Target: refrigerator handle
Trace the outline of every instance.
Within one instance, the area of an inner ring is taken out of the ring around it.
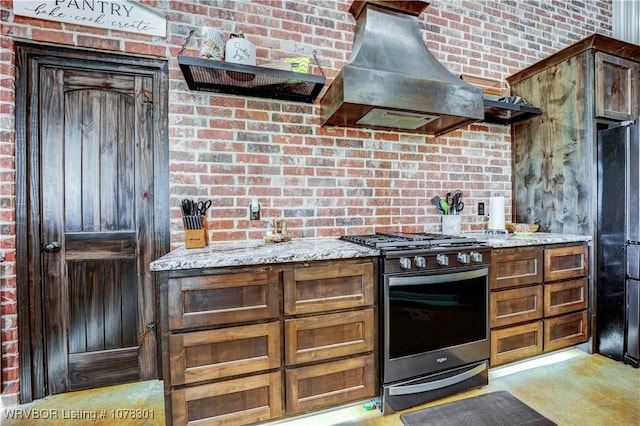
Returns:
[[[636,280],[640,280],[640,242],[636,241],[627,241],[625,245],[626,245],[626,265],[627,278],[635,279]]]

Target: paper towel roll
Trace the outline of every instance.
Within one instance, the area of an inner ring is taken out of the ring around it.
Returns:
[[[489,218],[490,224],[489,229],[496,230],[505,230],[505,198],[501,196],[490,197],[489,206]]]

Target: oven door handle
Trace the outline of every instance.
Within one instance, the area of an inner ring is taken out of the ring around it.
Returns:
[[[415,385],[395,386],[389,388],[389,395],[402,395],[415,394],[442,388],[462,382],[481,373],[487,369],[487,363],[485,362],[477,366],[472,369],[451,377]]]
[[[488,276],[488,267],[475,270],[433,275],[426,275],[406,277],[389,277],[388,284],[390,287],[395,286],[420,285],[441,283],[465,280],[486,276]]]

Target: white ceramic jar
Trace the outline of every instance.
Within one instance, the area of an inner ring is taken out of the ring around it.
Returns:
[[[229,39],[226,44],[225,53],[225,61],[228,62],[256,66],[255,46],[241,34],[231,34]]]

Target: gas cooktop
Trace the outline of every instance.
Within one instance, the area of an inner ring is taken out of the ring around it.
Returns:
[[[387,250],[424,248],[422,249],[451,247],[473,245],[484,245],[473,238],[434,233],[416,233],[394,232],[383,232],[379,233],[366,235],[346,235],[342,237],[343,240],[359,244],[378,249]]]

